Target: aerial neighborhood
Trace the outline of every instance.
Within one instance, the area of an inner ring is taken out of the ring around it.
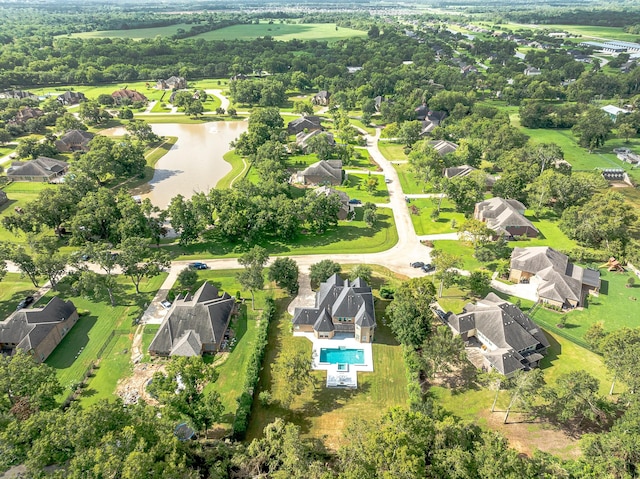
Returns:
[[[0,282],[0,477],[15,478],[458,478],[639,478],[640,340],[640,8],[632,2],[521,3],[401,4],[228,4],[224,2],[112,4],[44,1],[0,4]]]

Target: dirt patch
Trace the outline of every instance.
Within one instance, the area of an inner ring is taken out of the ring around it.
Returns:
[[[125,404],[136,404],[140,399],[152,405],[160,404],[146,392],[146,384],[157,371],[165,372],[165,364],[159,364],[139,363],[134,366],[134,370],[132,376],[120,380],[116,389],[116,394],[124,400]]]
[[[503,424],[505,411],[497,411],[492,413],[488,411],[481,411],[480,416],[487,421],[489,428],[499,432],[507,438],[511,447],[524,454],[530,456],[537,450],[549,453],[565,459],[575,459],[581,455],[578,443],[579,439],[571,436],[543,420],[529,421],[527,416],[517,413],[509,414],[509,424]]]

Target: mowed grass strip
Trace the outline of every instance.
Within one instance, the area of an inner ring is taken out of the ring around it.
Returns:
[[[19,302],[27,296],[33,294],[36,290],[32,283],[27,277],[23,277],[18,273],[7,273],[0,283],[0,321],[2,321],[15,311]]]
[[[80,404],[86,407],[94,404],[101,400],[105,400],[114,399],[117,385],[119,380],[129,375],[133,369],[133,365],[131,362],[131,350],[133,335],[132,333],[119,333],[112,338],[101,359],[99,366],[95,371],[95,376],[90,379],[88,385],[83,391],[79,399]]]
[[[336,186],[335,189],[346,193],[351,199],[355,198],[359,199],[364,203],[368,202],[375,203],[387,203],[389,200],[389,195],[385,181],[385,177],[380,174],[369,174],[349,173],[345,181],[344,185]],[[367,185],[370,178],[377,182],[373,190],[369,192]]]
[[[107,344],[113,331],[128,332],[133,331],[133,322],[141,316],[145,307],[151,300],[168,274],[164,273],[141,283],[141,294],[136,296],[134,286],[127,277],[117,277],[116,306],[112,307],[107,298],[97,300],[74,296],[68,283],[64,280],[59,286],[59,291],[47,293],[37,304],[45,304],[52,296],[57,295],[66,300],[71,300],[80,311],[85,310],[90,314],[81,316],[76,324],[68,333],[45,362],[57,370],[58,378],[65,390],[64,395],[71,393],[71,386],[77,384],[91,363],[96,360],[100,349]]]
[[[179,29],[189,31],[193,25],[189,24],[182,23],[160,27],[128,29],[126,30],[112,30],[94,31],[75,33],[68,35],[70,37],[77,38],[125,38],[137,40],[142,39],[152,39],[158,36],[166,37],[167,36],[171,36],[177,33]]]
[[[2,189],[8,197],[9,201],[0,207],[0,220],[15,213],[16,208],[23,208],[29,202],[37,199],[39,193],[45,189],[58,187],[56,185],[40,182],[13,182]],[[15,235],[4,227],[0,227],[0,243],[26,243],[26,235],[23,234]]]
[[[198,35],[192,38],[208,40],[252,40],[261,37],[269,36],[281,41],[287,41],[295,39],[302,40],[307,40],[326,41],[331,42],[347,38],[359,36],[366,36],[367,32],[348,28],[339,27],[334,23],[306,24],[294,24],[261,22],[258,24],[250,24],[236,25]]]
[[[424,199],[411,199],[409,206],[413,225],[417,235],[439,234],[446,233],[455,233],[465,220],[464,214],[455,212],[455,208],[452,202],[445,198],[442,199],[441,204],[439,198],[426,198]],[[440,213],[438,219],[434,221],[431,217],[431,214],[438,209],[439,202],[440,204]],[[411,207],[414,206],[418,209],[418,214],[413,214]],[[452,221],[458,226],[454,229]]]
[[[337,227],[330,227],[323,233],[314,233],[300,234],[295,238],[287,242],[263,240],[256,243],[266,249],[270,255],[312,254],[343,253],[371,253],[385,251],[394,246],[398,240],[398,235],[392,210],[380,207],[377,211],[378,220],[375,226],[369,227],[364,222],[362,208],[356,208],[356,219],[352,221],[339,221]],[[166,248],[183,260],[202,259],[221,257],[236,257],[247,251],[248,247],[245,242],[231,242],[227,239],[213,232],[202,242],[184,246],[174,244]]]

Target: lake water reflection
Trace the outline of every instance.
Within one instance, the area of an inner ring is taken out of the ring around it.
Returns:
[[[133,193],[150,199],[153,204],[161,208],[166,208],[173,197],[180,194],[189,199],[195,192],[208,192],[223,177],[231,170],[231,165],[222,158],[230,150],[229,143],[234,140],[243,132],[247,130],[247,122],[215,122],[200,124],[151,124],[154,133],[163,136],[177,136],[178,140],[169,152],[162,157],[156,164],[153,178],[148,184]],[[103,131],[102,134],[109,136],[116,136],[125,134],[124,128],[119,127]]]

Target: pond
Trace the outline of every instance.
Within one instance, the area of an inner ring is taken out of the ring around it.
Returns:
[[[156,163],[153,177],[150,182],[132,193],[151,200],[154,205],[164,209],[168,206],[172,198],[179,194],[189,199],[195,192],[207,192],[216,185],[218,181],[231,171],[231,165],[224,160],[223,156],[230,150],[229,143],[234,140],[243,132],[247,130],[247,122],[234,121],[236,122],[216,122],[200,124],[151,124],[153,131],[160,136],[174,136],[178,138],[174,146]],[[120,136],[125,134],[124,128],[118,127],[102,131],[101,134],[108,136]]]

